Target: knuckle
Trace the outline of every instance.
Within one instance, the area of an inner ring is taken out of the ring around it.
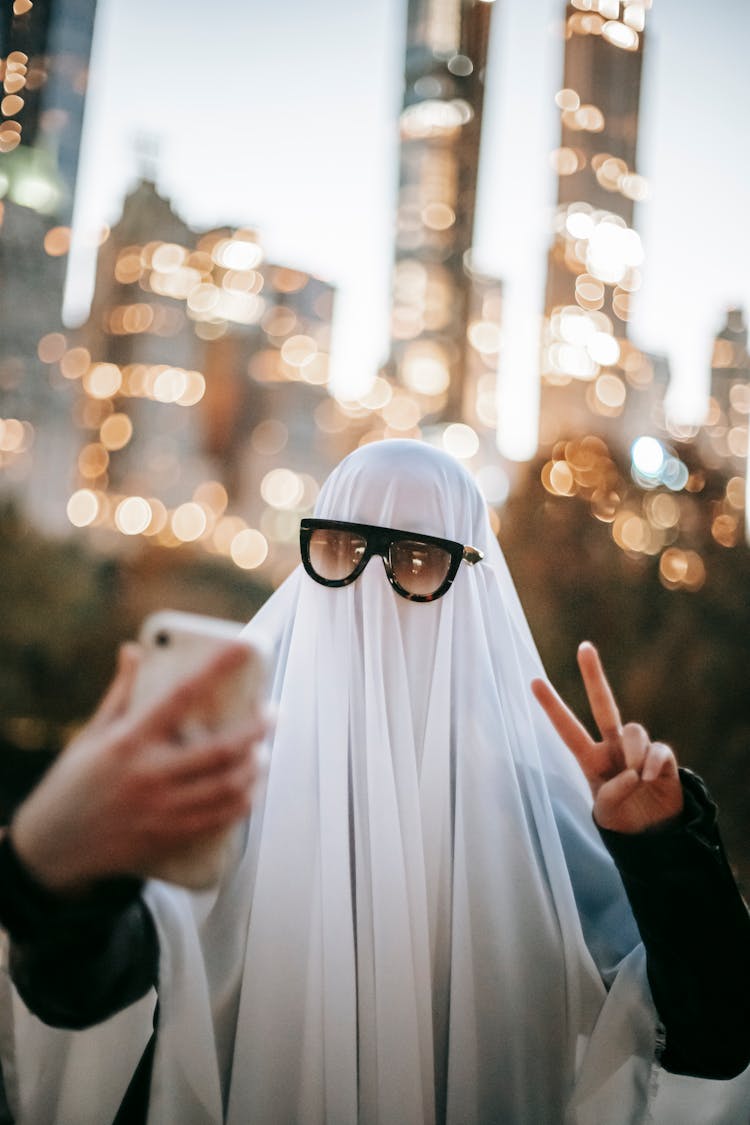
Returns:
[[[227,796],[229,799],[242,798],[246,794],[251,783],[251,778],[249,778],[246,772],[244,771],[233,776],[228,786]]]
[[[215,751],[217,765],[224,767],[230,766],[236,762],[238,754],[238,744],[233,740],[223,740],[217,744]]]
[[[195,751],[195,767],[209,772],[224,769],[232,760],[233,756],[230,745],[223,739],[213,738]]]

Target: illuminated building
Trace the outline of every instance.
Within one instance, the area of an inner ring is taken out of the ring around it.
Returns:
[[[555,99],[561,114],[561,142],[551,159],[559,177],[553,241],[549,253],[542,363],[542,432],[547,443],[556,437],[587,432],[599,419],[623,412],[628,391],[628,373],[641,363],[626,338],[631,296],[640,286],[641,244],[633,225],[634,204],[647,196],[647,182],[636,172],[636,151],[644,27],[651,0],[575,0],[566,6],[564,82]]]
[[[748,424],[750,417],[750,357],[748,353],[748,331],[742,308],[732,308],[727,311],[726,322],[715,338],[712,360],[711,394],[707,418],[698,434],[696,443],[704,464],[720,471],[724,494],[720,503],[714,505],[711,533],[720,546],[733,547],[741,540],[743,515],[750,500],[750,455],[748,447]],[[750,544],[750,528],[745,514],[745,537]]]
[[[400,119],[400,177],[393,286],[391,358],[388,369],[398,384],[411,390],[420,413],[433,421],[475,418],[477,398],[484,393],[487,416],[487,387],[480,384],[485,372],[494,387],[494,361],[498,346],[499,284],[472,274],[471,253],[486,61],[492,4],[476,0],[409,0],[408,13],[404,101]],[[474,344],[467,332],[474,323]]]
[[[0,167],[5,190],[13,201],[57,217],[59,222],[70,222],[79,157],[85,95],[96,5],[96,0],[18,0],[3,4],[0,19],[0,57],[3,61],[4,97],[0,106]]]
[[[561,113],[560,145],[551,156],[558,175],[558,198],[549,257],[541,363],[542,381],[540,443],[548,457],[540,478],[551,495],[584,499],[596,519],[610,525],[613,542],[630,557],[657,556],[660,582],[670,590],[700,590],[708,572],[701,552],[711,540],[727,548],[738,542],[738,506],[743,483],[737,476],[721,487],[707,471],[718,465],[716,444],[727,446],[730,432],[744,455],[747,429],[729,423],[715,402],[715,426],[693,443],[698,428],[678,427],[664,413],[669,371],[665,359],[641,352],[626,336],[632,295],[639,289],[643,251],[634,224],[635,204],[647,196],[647,184],[635,169],[644,31],[651,0],[573,0],[565,9],[565,60],[563,86],[554,99]],[[716,355],[736,356],[736,338],[718,343]],[[744,389],[732,391],[736,404],[744,403]],[[713,441],[712,460],[702,458]]]
[[[91,315],[76,344],[57,360],[64,374],[82,388],[75,419],[86,435],[78,456],[78,480],[67,510],[73,525],[100,527],[172,547],[189,542],[230,557],[242,568],[263,565],[272,542],[284,542],[297,532],[299,515],[312,507],[320,481],[339,457],[315,422],[326,405],[336,406],[327,393],[328,344],[333,292],[329,285],[301,271],[267,262],[254,230],[221,228],[202,233],[193,232],[158,194],[153,183],[144,181],[126,199],[122,216],[100,249]]]
[[[68,471],[75,454],[75,436],[70,426],[71,393],[59,371],[45,366],[45,358],[65,350],[65,338],[61,329],[61,306],[70,236],[69,224],[77,171],[84,103],[96,0],[15,0],[0,7],[0,77],[4,85],[0,105],[0,193],[2,213],[0,256],[3,283],[0,289],[0,420],[0,490],[21,505],[32,521],[51,532],[63,529]],[[24,426],[25,441],[19,446],[5,424],[9,419]]]
[[[750,374],[750,356],[748,352],[748,331],[743,309],[739,308],[731,308],[727,310],[726,323],[716,335],[712,359],[712,396],[722,410],[729,411],[733,406],[733,388],[739,384],[747,384]],[[740,414],[747,414],[748,410],[739,410]]]
[[[70,425],[71,394],[59,372],[51,372],[41,357],[64,347],[64,337],[60,328],[60,296],[64,282],[65,256],[60,253],[60,238],[67,246],[67,235],[47,217],[6,200],[0,207],[0,348],[0,494],[16,502],[36,524],[54,532],[64,528],[64,508],[67,492],[66,472],[75,455],[75,438]]]

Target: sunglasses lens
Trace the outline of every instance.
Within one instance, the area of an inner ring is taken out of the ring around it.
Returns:
[[[309,557],[312,568],[319,577],[327,581],[340,581],[349,577],[359,564],[366,549],[366,540],[360,535],[344,530],[325,528],[312,530],[309,542]]]
[[[398,583],[407,593],[427,597],[436,592],[443,584],[448,574],[451,563],[451,554],[441,547],[416,541],[400,540],[390,546],[390,561],[394,577]]]

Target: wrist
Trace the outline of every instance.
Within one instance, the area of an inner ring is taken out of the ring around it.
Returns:
[[[94,879],[84,871],[80,858],[66,857],[64,848],[48,834],[38,832],[28,823],[23,805],[7,829],[7,842],[21,867],[38,887],[49,894],[70,897],[79,897],[87,892],[94,883]]]

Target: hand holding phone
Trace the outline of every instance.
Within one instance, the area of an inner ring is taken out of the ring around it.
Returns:
[[[242,626],[237,623],[195,614],[162,610],[146,619],[139,634],[142,655],[131,697],[130,710],[133,715],[143,714],[204,667],[224,649],[241,644],[247,647],[247,659],[221,679],[213,691],[187,700],[176,722],[172,738],[177,754],[181,746],[190,747],[210,739],[229,736],[242,725],[262,716],[266,679],[266,657],[258,644],[241,637]],[[234,829],[229,828],[207,837],[203,836],[140,873],[197,889],[204,888],[217,881],[225,864]]]
[[[144,648],[132,643],[120,648],[117,673],[96,712],[79,731],[16,812],[10,826],[11,839],[22,862],[41,884],[57,894],[86,894],[99,880],[130,874],[160,876],[195,888],[208,885],[220,876],[232,828],[247,818],[258,772],[257,755],[268,728],[262,705],[264,662],[255,644],[251,653],[237,639],[241,626],[161,615],[143,627]]]

